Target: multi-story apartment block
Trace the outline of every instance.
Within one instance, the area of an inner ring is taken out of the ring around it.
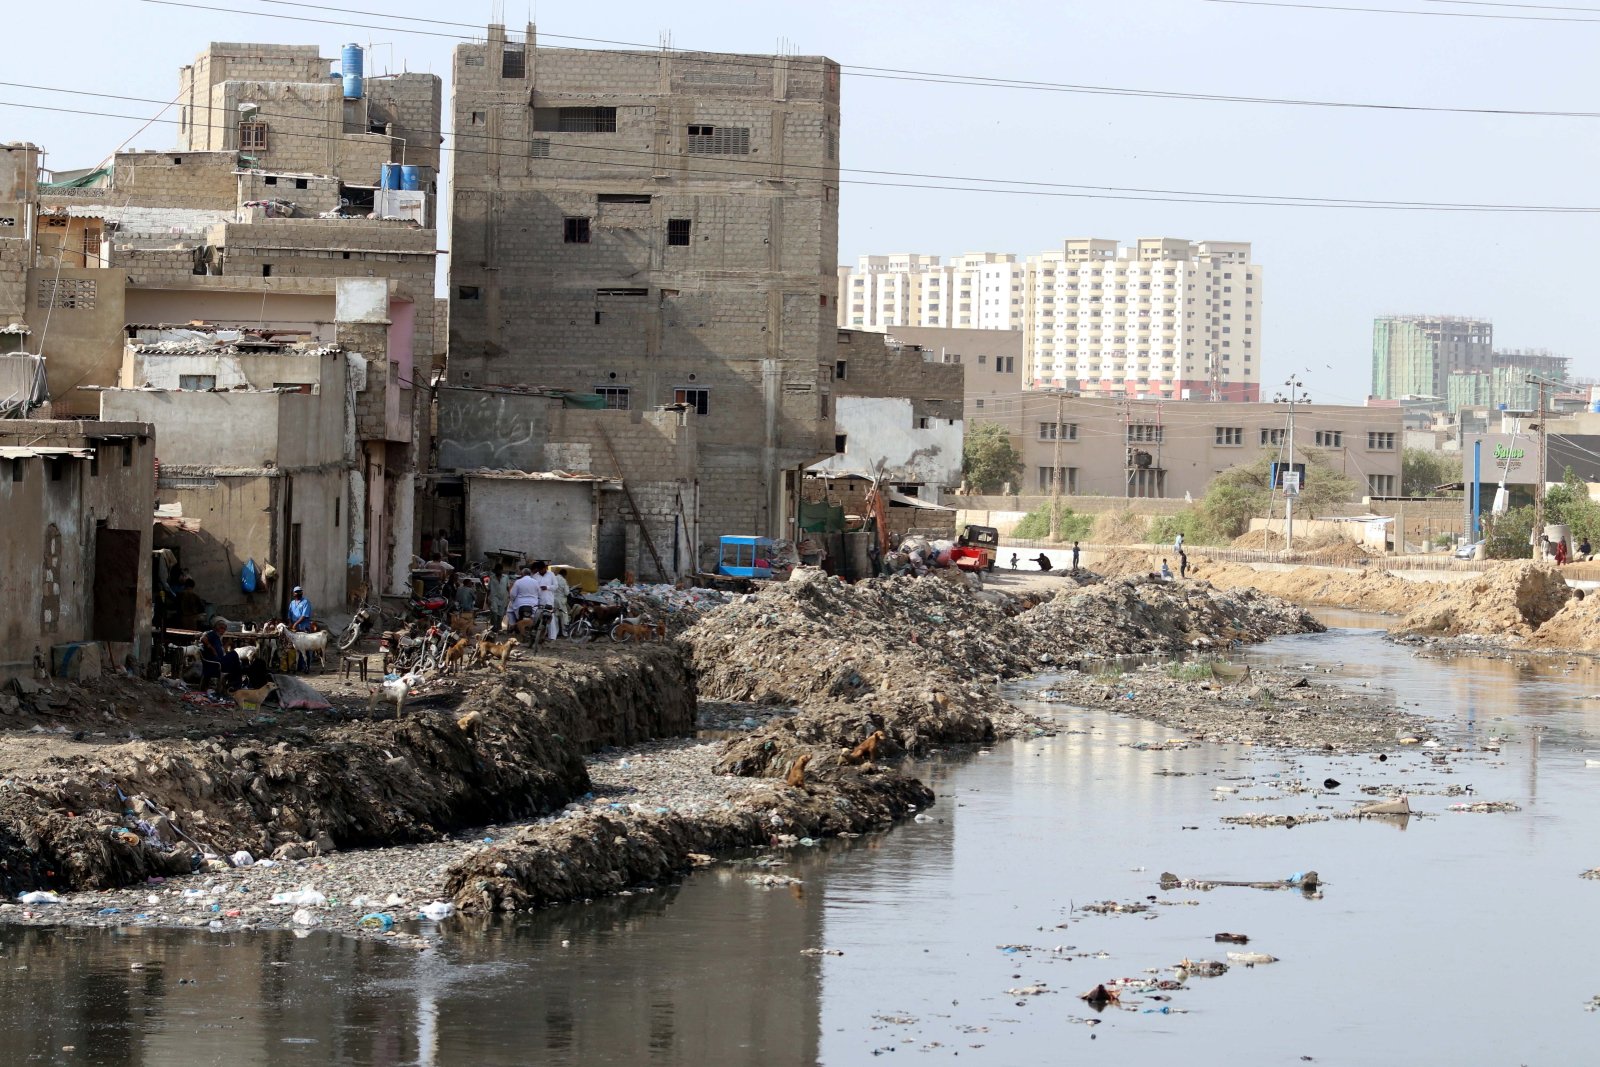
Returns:
[[[1069,388],[1089,394],[1155,399],[1259,400],[1261,375],[1263,273],[1247,243],[1152,238],[1123,249],[1113,239],[1067,239],[1062,249],[1016,261],[1014,256],[991,253],[964,256],[947,266],[931,255],[863,256],[854,269],[839,267],[838,323],[852,328],[945,327],[1020,331],[1024,346],[1024,382],[1031,387]]]
[[[1385,316],[1374,320],[1372,360],[1372,396],[1389,400],[1409,396],[1448,397],[1450,376],[1458,372],[1488,372],[1493,365],[1493,325],[1490,321],[1449,316]]]
[[[944,265],[937,256],[910,254],[860,257],[856,268],[838,267],[838,320],[840,326],[881,332],[900,326],[972,329],[1020,329],[1023,310],[1023,268],[1014,255],[998,253],[971,253]]]
[[[448,382],[451,386],[536,385],[603,398],[612,407],[638,411],[676,407],[697,424],[699,515],[702,549],[724,533],[791,534],[803,468],[834,451],[830,381],[834,363],[838,203],[839,67],[824,57],[573,50],[538,47],[532,25],[520,41],[495,24],[484,42],[458,46],[455,56],[452,270]]]

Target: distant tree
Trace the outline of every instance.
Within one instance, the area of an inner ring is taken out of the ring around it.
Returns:
[[[968,423],[964,438],[962,471],[964,479],[968,486],[980,493],[995,493],[1001,491],[1006,482],[1018,483],[1023,470],[1022,456],[1012,444],[1009,434],[1003,425],[992,422]]]
[[[1435,492],[1436,486],[1462,481],[1461,458],[1459,454],[1445,453],[1423,449],[1407,448],[1403,454],[1402,465],[1401,490],[1403,495],[1413,497],[1449,495],[1446,491]]]
[[[1181,530],[1191,544],[1216,544],[1226,542],[1246,532],[1253,517],[1266,517],[1272,505],[1272,456],[1266,455],[1252,463],[1231,468],[1218,474],[1209,485],[1203,497],[1191,508],[1172,516],[1163,517],[1152,524],[1151,537],[1164,542]],[[1352,500],[1357,489],[1355,481],[1333,468],[1322,452],[1306,451],[1305,477],[1294,509],[1298,515],[1308,519]]]

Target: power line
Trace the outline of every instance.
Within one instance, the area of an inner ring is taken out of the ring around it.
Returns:
[[[1600,214],[1600,207],[1580,205],[1540,205],[1458,202],[1392,201],[1305,197],[1280,195],[1040,182],[1031,180],[976,177],[749,161],[733,163],[729,169],[675,168],[684,173],[725,178],[740,176],[739,167],[779,167],[783,172],[797,169],[825,171],[823,178],[783,174],[792,180],[824,181],[838,172],[871,175],[876,178],[836,178],[843,185],[1078,199],[1353,210],[1545,214]],[[656,153],[552,141],[549,147],[582,152],[604,151],[650,158],[650,162],[605,161],[596,165],[656,172]],[[181,121],[6,101],[0,101],[0,106],[181,126]],[[164,111],[171,103],[158,100],[2,81],[0,85],[139,102],[161,103]],[[528,155],[462,146],[461,141],[475,135],[449,134],[458,144],[438,147],[439,152],[521,159]],[[595,163],[590,159],[552,154],[543,157],[559,162]],[[189,122],[190,127],[229,131],[232,125]],[[301,134],[312,139],[338,141],[343,139],[334,135]],[[512,143],[532,145],[536,139],[511,139]],[[888,181],[881,178],[913,178],[921,181]]]
[[[1426,17],[1558,23],[1597,23],[1600,19],[1565,16],[1524,15],[1478,12],[1427,11],[1422,10],[1360,7],[1281,0],[1202,0],[1207,3],[1254,7],[1262,7],[1396,15],[1408,15]]]
[[[1598,112],[1482,107],[1463,107],[1209,93],[1020,79],[840,63],[841,72],[850,77],[973,87],[1168,100],[1403,112],[1478,115],[1507,117],[1600,118]],[[225,8],[176,0],[134,0],[138,2],[257,17],[387,31],[481,43],[484,34],[463,35],[429,30]],[[697,63],[770,70],[771,63],[757,63],[733,53],[674,50],[678,54],[690,54]],[[638,42],[552,33],[540,30],[539,37],[618,46],[652,52],[662,51],[659,46]],[[478,29],[474,24],[357,10],[356,13],[382,20],[387,19]],[[343,14],[352,10],[286,0],[254,1]],[[804,68],[798,57],[788,61]]]

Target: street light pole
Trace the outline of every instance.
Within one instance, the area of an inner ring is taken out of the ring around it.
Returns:
[[[1284,383],[1288,390],[1287,396],[1279,395],[1276,399],[1281,402],[1286,399],[1288,404],[1287,427],[1287,463],[1282,475],[1285,488],[1286,510],[1286,530],[1285,551],[1292,551],[1293,527],[1293,501],[1300,487],[1298,477],[1294,471],[1294,427],[1295,407],[1298,402],[1309,402],[1309,398],[1304,395],[1303,384],[1297,376],[1292,376]],[[1290,491],[1291,483],[1294,491]]]
[[[1056,394],[1056,411],[1054,431],[1054,451],[1052,473],[1052,495],[1050,517],[1050,539],[1055,540],[1059,530],[1059,504],[1062,477],[1061,464],[1061,437],[1063,430],[1063,394],[1057,389]]]

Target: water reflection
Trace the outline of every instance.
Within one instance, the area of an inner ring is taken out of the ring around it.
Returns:
[[[461,1063],[804,1065],[875,1063],[891,1049],[1002,1065],[1070,1062],[1075,1054],[1117,1064],[1180,1060],[1188,1067],[1284,1062],[1578,1062],[1593,1040],[1581,1002],[1600,990],[1580,929],[1598,890],[1575,873],[1596,864],[1594,781],[1582,758],[1597,729],[1584,695],[1600,688],[1594,665],[1425,658],[1349,625],[1320,639],[1288,638],[1245,653],[1251,661],[1328,666],[1342,684],[1390,687],[1407,707],[1443,717],[1474,749],[1441,767],[1427,751],[1397,751],[1391,760],[1274,755],[1235,745],[1139,750],[1170,735],[1161,727],[1092,710],[1061,712],[1062,736],[926,763],[917,770],[941,798],[925,819],[885,834],[792,854],[796,887],[760,889],[746,881],[753,867],[719,866],[674,889],[496,921],[453,920],[438,952],[327,938],[167,931],[54,931],[0,926],[0,1003],[6,1004],[7,1060],[120,1064]],[[1199,981],[1174,996],[1171,1016],[1108,1008],[1091,1029],[1074,994],[1107,979],[1222,952],[1213,933],[1240,930],[1282,963]],[[1229,827],[1223,814],[1344,810],[1366,799],[1361,785],[1405,788],[1420,815],[1305,824],[1290,830]],[[1160,892],[1157,875],[1266,881],[1313,868],[1328,882],[1321,899],[1246,889]],[[1450,785],[1523,805],[1521,813],[1482,816],[1447,813]],[[1148,914],[1086,917],[1079,906],[1092,900],[1142,901],[1159,900]],[[1321,799],[1282,791],[1279,782],[1334,777],[1344,784]],[[1061,946],[1065,952],[1002,952],[1005,945]],[[1476,750],[1491,734],[1509,738],[1500,754]],[[1005,991],[1033,983],[1052,992],[1020,998]],[[843,956],[803,956],[821,946]]]

